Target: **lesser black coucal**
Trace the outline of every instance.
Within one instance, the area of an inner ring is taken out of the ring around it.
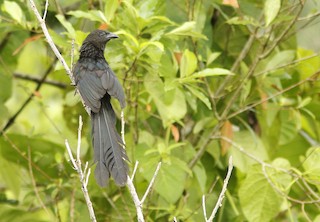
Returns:
[[[125,150],[123,146],[123,142],[116,129],[116,117],[110,101],[111,97],[116,98],[119,102],[122,109],[126,106],[124,93],[123,89],[114,73],[109,66],[104,56],[104,50],[107,42],[114,38],[118,38],[118,36],[110,32],[101,30],[95,30],[89,34],[83,43],[80,49],[80,57],[74,68],[74,75],[76,86],[80,94],[84,101],[85,105],[91,109],[92,135],[92,140],[94,151],[94,159],[97,164],[95,171],[95,176],[97,183],[101,186],[106,186],[111,175],[118,186],[122,186],[126,185],[128,168],[126,163],[127,157]]]

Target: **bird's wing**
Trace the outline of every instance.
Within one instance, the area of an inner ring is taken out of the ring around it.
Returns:
[[[101,77],[102,86],[106,89],[108,94],[113,97],[117,99],[119,101],[121,108],[124,108],[126,105],[125,99],[125,95],[122,87],[116,76],[112,70],[106,62],[104,63],[99,64],[100,67],[104,66],[104,69],[102,69],[107,71],[102,73],[101,73],[100,77]]]
[[[101,104],[101,100],[107,92],[111,96],[116,98],[120,103],[121,107],[124,108],[125,106],[125,97],[124,92],[120,83],[115,75],[111,69],[108,65],[105,60],[96,60],[88,58],[79,60],[74,69],[74,75],[76,84],[80,94],[84,100],[85,104],[90,107],[92,111],[96,113],[100,110]]]
[[[87,59],[87,58],[78,61],[74,68],[74,74],[75,82],[80,94],[84,101],[85,105],[89,107],[95,113],[99,112],[101,105],[101,100],[106,93],[106,89],[102,85],[102,81],[98,74],[100,71],[96,61],[92,59]]]

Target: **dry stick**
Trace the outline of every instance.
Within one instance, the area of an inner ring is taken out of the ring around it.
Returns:
[[[206,210],[205,195],[203,195],[202,199],[203,211],[204,217],[206,222],[212,222],[218,210],[222,205],[222,202],[225,196],[225,194],[227,190],[227,186],[231,176],[233,168],[233,165],[232,156],[230,156],[229,161],[227,174],[223,184],[223,186],[219,196],[218,201],[217,201],[215,206],[208,220],[206,212]]]
[[[78,140],[77,153],[77,159],[74,159],[68,140],[65,140],[65,145],[67,149],[72,165],[77,172],[78,173],[81,184],[81,188],[89,211],[91,222],[96,222],[95,214],[94,211],[91,200],[90,199],[87,187],[89,176],[91,172],[89,167],[89,170],[88,167],[88,162],[86,162],[85,166],[84,171],[82,170],[81,163],[80,154],[81,136],[81,132],[83,123],[82,120],[81,116],[79,116]]]

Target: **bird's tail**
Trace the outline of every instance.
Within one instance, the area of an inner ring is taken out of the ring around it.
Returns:
[[[125,150],[123,146],[123,142],[117,131],[115,126],[116,122],[116,117],[114,111],[110,102],[110,96],[106,95],[101,101],[101,107],[99,113],[91,113],[92,123],[92,133],[94,152],[94,159],[97,164],[95,171],[95,177],[98,184],[103,187],[107,185],[109,179],[111,175],[118,186],[122,186],[126,185],[128,168],[126,162],[128,159]]]

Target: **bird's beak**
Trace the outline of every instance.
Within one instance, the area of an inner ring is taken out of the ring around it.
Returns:
[[[109,39],[115,38],[119,38],[119,36],[113,33],[109,33],[108,36]]]

